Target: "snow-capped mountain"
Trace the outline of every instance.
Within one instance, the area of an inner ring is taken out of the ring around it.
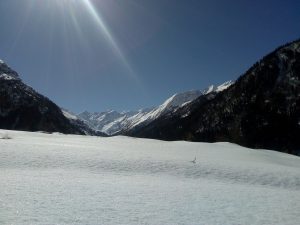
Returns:
[[[146,125],[152,121],[167,113],[169,113],[192,101],[197,98],[203,94],[203,92],[195,90],[182,93],[176,94],[168,99],[161,105],[157,107],[142,109],[137,111],[119,112],[112,110],[104,112],[96,113],[91,113],[86,111],[77,115],[80,118],[85,121],[88,125],[94,129],[111,135],[140,126]]]
[[[139,113],[133,116],[128,120],[129,122],[126,127],[125,126],[123,130],[129,130],[133,129],[137,127],[144,126],[163,115],[177,110],[177,109],[190,102],[202,95],[202,92],[197,90],[191,90],[193,91],[189,91],[181,93],[175,94],[168,99],[162,104],[159,106],[154,108],[148,112],[143,113]]]
[[[103,132],[107,134],[111,135],[121,130],[126,126],[127,122],[128,119],[139,114],[143,114],[149,111],[145,110],[140,110],[136,112],[135,111],[123,112],[118,112],[113,110],[109,110],[109,111],[97,113],[98,112],[92,113],[86,111],[77,115],[77,117],[85,121],[89,126],[95,130]]]
[[[256,148],[276,149],[276,150],[300,155],[300,45],[300,40],[298,40],[280,47],[256,63],[243,75],[233,84],[226,84],[217,88],[211,87],[206,90],[204,94],[189,104],[179,109],[174,113],[165,115],[157,119],[145,126],[138,129],[128,131],[123,134],[138,137],[142,137],[167,140],[182,140],[212,142],[224,141],[236,143],[247,147]],[[217,90],[224,90],[220,92]]]
[[[87,127],[86,131],[83,125],[79,126],[69,120],[71,119],[65,117],[60,108],[47,98],[37,92],[33,89],[22,82],[17,72],[13,70],[0,59],[0,128],[3,129],[19,130],[34,131],[59,132],[63,133],[80,134],[93,134],[92,130]]]
[[[94,129],[89,125],[82,119],[77,116],[73,113],[68,110],[61,108],[61,110],[63,114],[70,122],[72,124],[82,131],[85,135],[103,136],[103,137],[107,136],[107,134],[100,131]]]

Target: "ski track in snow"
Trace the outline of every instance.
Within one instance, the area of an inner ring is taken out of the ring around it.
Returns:
[[[181,224],[194,225],[221,224],[294,225],[300,222],[300,158],[295,156],[272,151],[247,149],[230,143],[217,143],[213,144],[203,143],[169,142],[123,137],[104,138],[83,136],[6,131],[0,131],[0,137],[7,133],[12,139],[0,139],[0,224],[119,224],[172,225]],[[196,155],[196,164],[190,163]]]

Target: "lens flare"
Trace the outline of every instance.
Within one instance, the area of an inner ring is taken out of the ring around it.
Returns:
[[[101,30],[108,42],[109,42],[115,53],[121,61],[123,65],[128,71],[131,77],[137,81],[138,81],[137,77],[127,60],[124,54],[118,44],[114,38],[106,25],[101,17],[100,13],[97,11],[95,7],[90,0],[82,0],[82,1],[89,13],[92,17]]]
[[[49,26],[49,45],[52,46],[56,44],[53,41],[54,37],[62,38],[64,45],[64,51],[66,61],[72,61],[73,59],[71,49],[73,49],[68,40],[77,38],[88,57],[91,56],[92,47],[88,41],[88,34],[84,33],[82,21],[83,21],[87,18],[95,24],[93,25],[99,29],[99,36],[104,37],[121,67],[124,69],[124,74],[140,88],[144,91],[144,86],[129,62],[128,58],[117,41],[114,37],[108,26],[103,19],[99,10],[93,2],[92,0],[27,0],[29,4],[28,5],[27,15],[15,40],[11,48],[11,52],[13,52],[15,47],[21,39],[22,34],[27,26],[27,21],[33,20],[33,16],[36,16],[35,10],[39,13],[45,11],[45,17],[42,22],[46,22]],[[97,1],[100,7],[106,1]],[[57,18],[53,17],[59,17],[60,23],[57,23]],[[58,35],[62,35],[62,37],[58,37]],[[50,54],[52,54],[50,49]]]

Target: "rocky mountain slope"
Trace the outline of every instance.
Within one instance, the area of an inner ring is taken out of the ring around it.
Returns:
[[[300,39],[284,46],[280,47],[265,57],[254,65],[232,85],[227,89],[218,93],[212,90],[201,96],[196,100],[172,113],[167,114],[138,129],[126,131],[126,135],[167,140],[182,140],[212,142],[221,141],[226,141],[235,143],[252,148],[260,148],[273,149],[294,154],[300,154]]]
[[[2,129],[34,131],[57,132],[75,134],[94,134],[92,130],[86,127],[77,125],[66,118],[59,107],[47,98],[37,92],[30,87],[23,83],[18,74],[0,59],[0,128]]]

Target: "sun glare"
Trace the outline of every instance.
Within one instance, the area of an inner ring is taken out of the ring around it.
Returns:
[[[105,37],[108,42],[109,42],[115,53],[121,61],[128,71],[130,75],[133,79],[137,80],[137,78],[135,74],[127,60],[124,54],[121,49],[117,43],[115,39],[109,30],[108,26],[106,25],[101,17],[100,13],[97,11],[95,7],[90,0],[81,0],[87,10]]]
[[[126,74],[139,85],[141,84],[132,67],[128,61],[126,56],[110,30],[108,25],[104,21],[98,8],[100,4],[105,4],[105,1],[97,2],[97,8],[94,4],[92,0],[49,0],[45,1],[31,0],[30,3],[34,6],[39,8],[42,7],[45,9],[51,8],[59,12],[62,18],[62,22],[64,26],[65,33],[64,35],[67,41],[67,37],[71,35],[68,32],[71,28],[75,30],[80,40],[85,43],[87,39],[83,31],[84,29],[80,21],[79,16],[79,11],[81,11],[80,13],[87,14],[90,18],[91,22],[95,24],[99,31],[99,36],[104,37],[108,44],[111,48],[115,56],[119,62],[122,67],[123,65]],[[69,24],[66,24],[66,21],[69,21]]]

